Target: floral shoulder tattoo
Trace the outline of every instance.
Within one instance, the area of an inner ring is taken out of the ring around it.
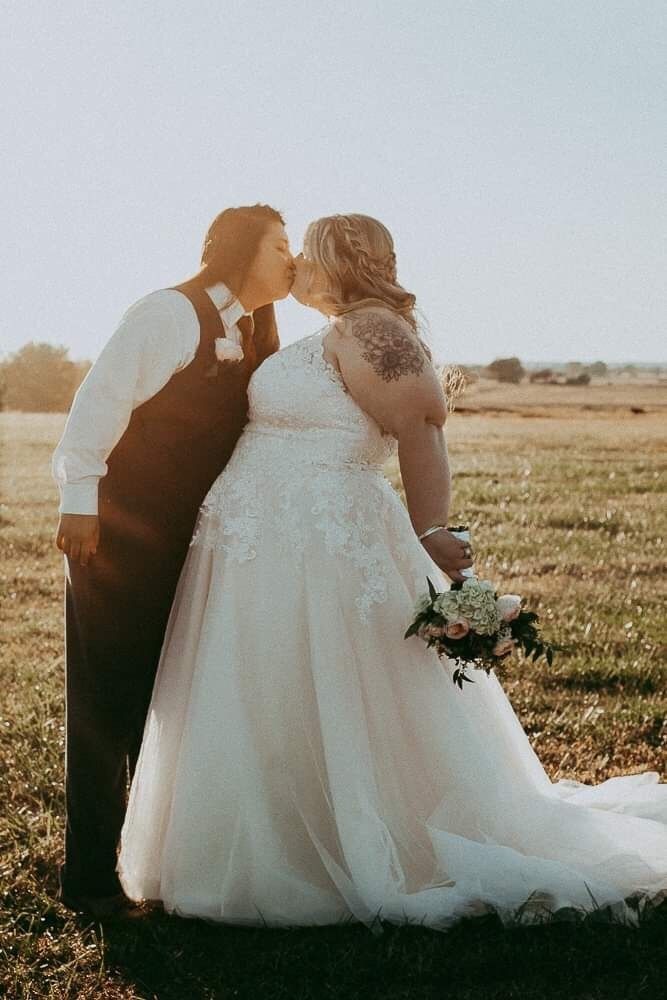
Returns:
[[[419,375],[423,371],[426,361],[426,355],[419,342],[406,331],[400,322],[375,314],[369,314],[354,319],[351,332],[363,347],[362,357],[370,364],[376,374],[387,382],[397,381],[404,375]]]

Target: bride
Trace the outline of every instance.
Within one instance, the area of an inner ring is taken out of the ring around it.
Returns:
[[[447,406],[428,354],[416,331],[413,297],[398,284],[391,235],[378,221],[359,214],[323,218],[309,225],[292,294],[331,318],[321,330],[269,357],[250,380],[250,420],[231,460],[204,500],[172,609],[122,833],[118,872],[129,898],[161,900],[168,912],[237,924],[318,925],[354,919],[371,926],[377,918],[445,929],[461,917],[495,911],[506,924],[601,908],[613,919],[636,923],[638,901],[662,898],[667,891],[667,787],[655,772],[614,778],[594,787],[571,781],[550,782],[495,675],[479,672],[462,694],[452,682],[453,667],[416,637],[402,638],[428,574],[442,591],[472,560],[446,529],[451,484],[443,428]],[[407,511],[381,470],[397,448],[406,493]]]

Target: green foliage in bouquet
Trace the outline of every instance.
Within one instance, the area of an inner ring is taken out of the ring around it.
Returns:
[[[535,661],[543,656],[551,667],[554,651],[564,648],[556,644],[545,642],[540,635],[538,614],[519,606],[520,598],[514,597],[501,599],[515,602],[513,617],[505,620],[497,609],[498,596],[488,582],[454,582],[448,592],[439,593],[427,577],[428,592],[419,599],[415,617],[405,634],[406,639],[414,635],[421,637],[429,648],[434,647],[439,656],[445,655],[457,664],[453,674],[454,683],[462,690],[464,682],[474,682],[466,673],[467,666],[485,670],[487,674],[518,648],[524,656]],[[466,594],[456,595],[468,588],[472,597],[466,600]],[[466,615],[457,609],[466,610]]]

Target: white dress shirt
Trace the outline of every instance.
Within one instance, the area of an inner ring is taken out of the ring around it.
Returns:
[[[52,471],[60,492],[60,513],[96,515],[98,511],[98,482],[108,472],[107,459],[128,425],[133,410],[163,388],[175,372],[187,366],[195,356],[200,336],[199,322],[193,306],[185,295],[173,288],[153,292],[139,300],[129,308],[77,391],[60,441],[53,454]],[[223,283],[205,289],[220,313],[227,338],[239,344],[242,335],[236,323],[247,311]]]

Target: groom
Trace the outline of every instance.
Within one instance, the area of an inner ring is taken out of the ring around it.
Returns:
[[[224,210],[211,224],[205,239],[199,273],[173,288],[152,292],[131,307],[78,390],[52,464],[61,499],[56,544],[66,555],[66,810],[65,859],[60,871],[60,898],[67,906],[99,917],[136,915],[136,909],[124,895],[115,870],[117,845],[126,807],[127,778],[133,775],[169,612],[201,502],[230,457],[247,418],[247,384],[254,370],[279,347],[273,302],[288,295],[295,274],[282,216],[266,205]]]

